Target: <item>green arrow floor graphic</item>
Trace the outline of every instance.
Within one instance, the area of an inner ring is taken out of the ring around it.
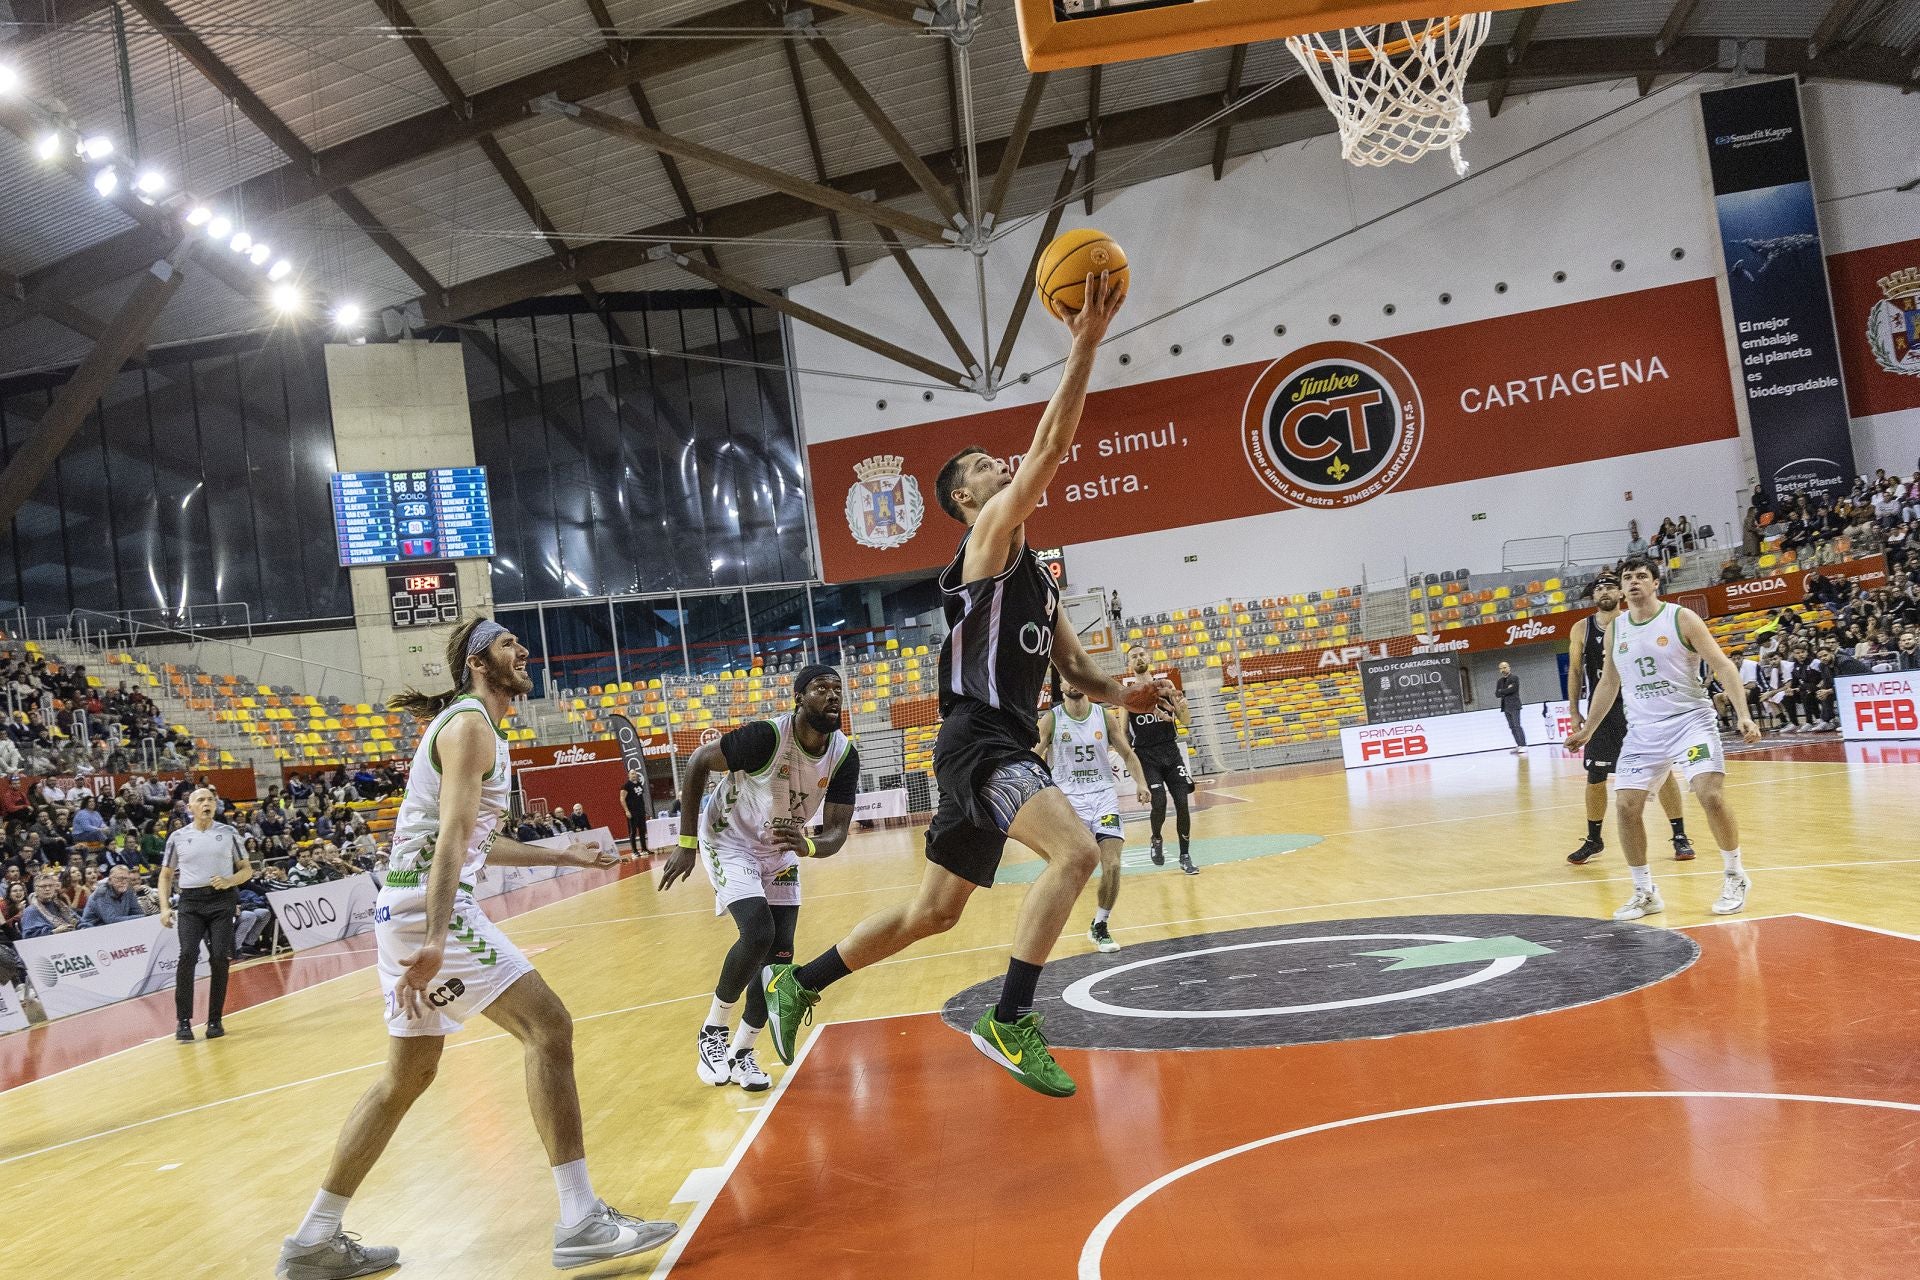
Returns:
[[[1510,957],[1533,957],[1553,954],[1551,949],[1519,937],[1501,936],[1491,938],[1418,945],[1386,950],[1356,953],[1365,956],[1396,960],[1382,972],[1479,962]]]

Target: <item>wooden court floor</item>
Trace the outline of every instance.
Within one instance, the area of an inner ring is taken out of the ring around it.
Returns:
[[[587,1276],[1168,1276],[1516,1275],[1911,1276],[1920,1243],[1920,971],[1920,765],[1735,757],[1729,779],[1755,884],[1746,917],[1723,923],[1706,912],[1721,873],[1701,816],[1689,808],[1700,859],[1679,865],[1653,844],[1668,912],[1652,921],[1698,942],[1697,962],[1642,990],[1554,1013],[1384,1039],[1184,1052],[1062,1051],[1080,1096],[1045,1101],[1006,1081],[936,1016],[947,998],[1001,971],[1020,885],[980,894],[957,930],[834,987],[796,1065],[760,1096],[698,1084],[691,1067],[693,1036],[732,930],[699,882],[660,895],[641,874],[529,909],[504,925],[573,1009],[592,1174],[601,1193],[624,1209],[695,1223],[670,1254],[582,1271]],[[9,1269],[135,1276],[263,1276],[313,1191],[341,1119],[383,1060],[377,979],[337,959],[338,976],[309,986],[260,978],[263,1003],[228,1014],[226,1040],[185,1046],[161,1038],[56,1071],[59,1024],[0,1041],[0,1055],[28,1080],[0,1093],[0,1203]],[[1628,894],[1616,843],[1584,869],[1562,860],[1583,833],[1579,766],[1541,750],[1348,773],[1323,769],[1223,781],[1194,819],[1202,875],[1131,868],[1113,924],[1123,947],[1262,926],[1387,916],[1526,913],[1604,919]],[[407,1278],[544,1275],[554,1195],[525,1107],[517,1050],[484,1021],[452,1040],[439,1076],[352,1207],[347,1225],[370,1241],[400,1245]],[[809,955],[920,875],[917,832],[862,834],[835,860],[809,867],[799,950]],[[1092,893],[1057,955],[1084,953]]]

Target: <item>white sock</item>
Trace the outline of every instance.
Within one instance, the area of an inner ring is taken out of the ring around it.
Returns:
[[[1721,850],[1725,872],[1729,874],[1745,874],[1741,859],[1742,855],[1740,850],[1737,848],[1732,850]]]
[[[330,1239],[341,1230],[344,1213],[351,1197],[335,1195],[324,1190],[319,1191],[311,1207],[292,1238],[297,1245],[308,1246],[320,1244]]]
[[[1097,908],[1094,919],[1094,923],[1099,924],[1104,923],[1110,918],[1111,910],[1108,908]]]
[[[754,1026],[743,1019],[732,1039],[729,1056],[736,1055],[745,1050],[753,1048],[758,1036],[763,1028]]]
[[[734,1003],[723,1002],[716,996],[711,1003],[709,1012],[705,1025],[724,1027],[731,1025]]]
[[[573,1227],[593,1212],[597,1200],[588,1174],[586,1160],[581,1159],[552,1167],[560,1202],[559,1224],[563,1229]]]
[[[1636,892],[1654,889],[1654,883],[1650,868],[1647,864],[1638,866],[1629,866]]]

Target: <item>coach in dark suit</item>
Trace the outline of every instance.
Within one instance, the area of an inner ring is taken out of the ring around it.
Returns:
[[[1526,745],[1525,734],[1521,724],[1522,703],[1518,679],[1512,672],[1509,664],[1503,661],[1499,665],[1500,674],[1494,691],[1509,725],[1515,745],[1514,754],[1520,754]]]

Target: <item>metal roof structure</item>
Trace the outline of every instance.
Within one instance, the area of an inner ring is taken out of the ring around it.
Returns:
[[[0,64],[16,69],[23,86],[0,110],[0,375],[76,363],[110,336],[152,263],[180,250],[185,206],[199,201],[289,260],[306,295],[356,300],[368,313],[417,305],[421,324],[449,323],[542,294],[720,286],[750,295],[852,269],[907,246],[970,241],[977,207],[1005,223],[1092,188],[1102,192],[1333,130],[1331,119],[1283,46],[1245,46],[1035,77],[1025,71],[1013,15],[994,0],[361,0],[0,0]],[[1920,0],[1581,0],[1499,15],[1470,78],[1470,96],[1496,114],[1512,95],[1580,84],[1637,81],[1644,94],[1662,78],[1725,67],[1920,88]],[[183,257],[187,273],[128,351],[270,326],[263,273],[222,247],[198,243]],[[112,136],[118,157],[160,169],[183,197],[145,206],[128,190],[97,196],[85,160],[36,156],[50,111],[82,133]],[[958,349],[919,357],[963,382],[973,377]],[[1091,154],[1063,179],[1070,147],[1091,140]]]

